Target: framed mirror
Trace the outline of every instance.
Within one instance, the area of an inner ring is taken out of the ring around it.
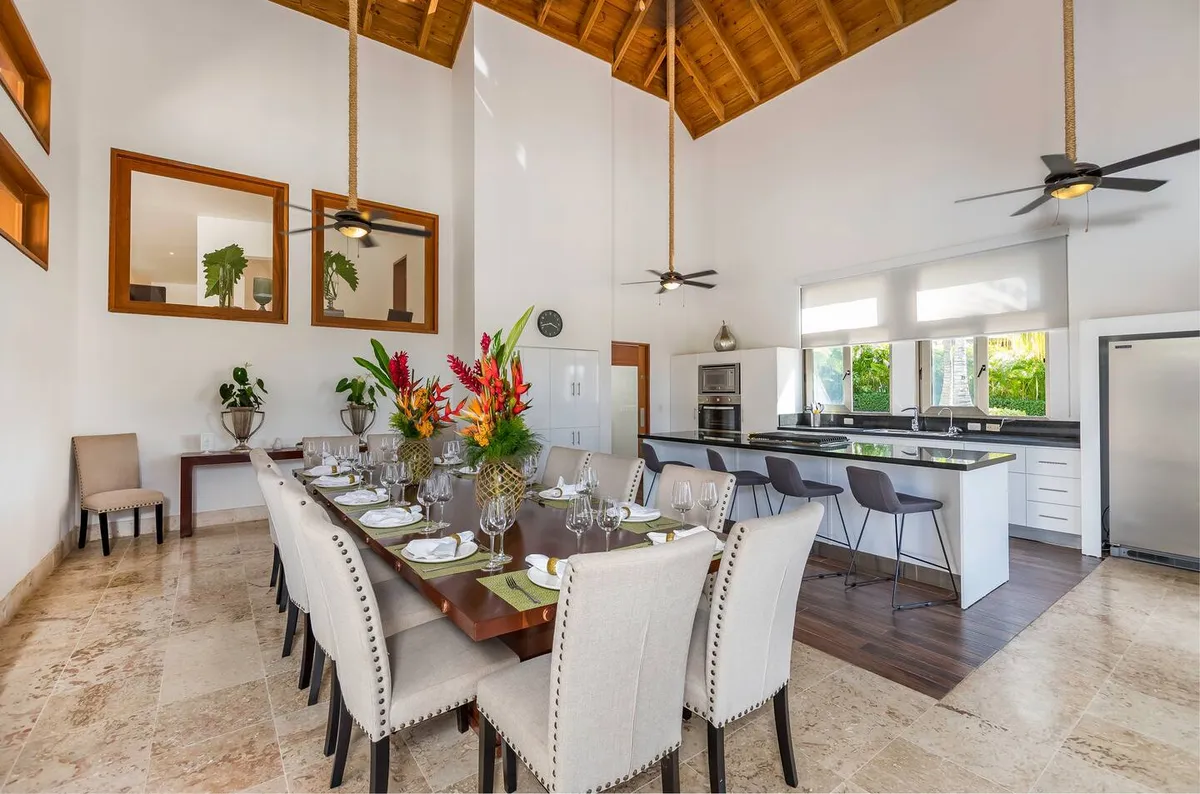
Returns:
[[[244,321],[287,323],[287,184],[115,149],[111,159],[110,252],[109,311],[117,312]]]
[[[332,227],[332,216],[346,208],[347,196],[319,191],[312,191],[312,325],[421,333],[438,333],[438,216],[431,213],[360,199],[358,205],[372,222],[417,232],[425,231],[427,236],[386,231],[382,228],[375,229],[365,237],[351,237]]]

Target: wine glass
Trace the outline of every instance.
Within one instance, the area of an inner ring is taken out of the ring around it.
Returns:
[[[331,457],[331,446],[328,441],[322,441],[320,444],[320,454],[321,460],[319,461],[319,465],[325,465],[327,460]]]
[[[399,468],[402,464],[391,462],[386,462],[380,468],[380,480],[382,485],[388,489],[388,507],[395,505],[395,501],[393,491],[393,487],[399,483],[400,473]]]
[[[695,503],[693,498],[692,489],[690,481],[682,480],[675,483],[672,490],[672,497],[671,501],[672,507],[680,513],[682,522],[687,523],[687,512],[693,508]]]
[[[303,444],[303,452],[304,464],[306,469],[314,467],[322,463],[319,453],[319,448],[317,442],[312,439],[306,439]]]
[[[577,551],[582,552],[582,537],[584,532],[591,527],[593,516],[593,511],[590,497],[585,494],[577,494],[571,499],[567,509],[566,520],[566,527],[577,535]]]
[[[491,520],[496,524],[499,539],[498,544],[498,550],[494,557],[497,562],[502,565],[512,562],[513,557],[504,551],[504,536],[508,529],[515,523],[517,512],[517,503],[506,495],[491,500],[493,515]]]
[[[619,502],[614,498],[604,497],[599,500],[599,507],[596,517],[597,525],[605,532],[605,550],[608,551],[612,532],[621,525],[621,508]]]
[[[590,466],[585,465],[580,470],[577,480],[577,491],[582,494],[591,495],[595,492],[598,487],[598,478],[594,469]]]
[[[434,473],[433,478],[437,486],[436,496],[439,509],[439,515],[438,528],[443,529],[449,527],[449,523],[445,521],[445,507],[453,498],[453,486],[451,478],[446,470],[441,470]]]
[[[395,482],[401,486],[400,495],[398,506],[404,507],[410,504],[406,499],[406,489],[412,482],[412,469],[408,462],[403,460],[396,459],[390,464],[396,466],[397,478]]]
[[[422,480],[418,486],[417,495],[417,501],[424,509],[426,523],[421,532],[427,536],[432,534],[439,528],[432,520],[431,507],[438,502],[438,485],[432,476]]]
[[[527,487],[525,496],[528,498],[536,494],[536,490],[535,486],[538,473],[538,461],[536,455],[527,455],[522,460],[522,471]]]
[[[502,498],[493,498],[485,503],[480,513],[479,524],[482,531],[489,536],[491,553],[489,560],[482,570],[487,571],[493,571],[501,569],[505,563],[500,558],[496,551],[496,538],[498,534],[502,537],[502,529],[503,523],[500,518],[502,507]]]
[[[711,481],[704,481],[701,486],[698,503],[706,512],[706,525],[709,529],[713,529],[712,524],[712,514],[719,501],[715,482]]]

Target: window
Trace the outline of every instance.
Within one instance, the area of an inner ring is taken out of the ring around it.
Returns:
[[[996,336],[958,337],[921,342],[921,378],[922,412],[948,408],[965,413],[1007,416],[1046,416],[1046,355],[1047,336],[1045,332],[1027,332]]]
[[[0,234],[32,260],[44,269],[48,269],[49,225],[49,195],[4,138],[0,135]]]
[[[50,149],[50,77],[12,0],[0,0],[0,82],[28,124],[42,147],[49,153]]]
[[[806,380],[808,384],[807,403],[821,403],[827,412],[877,412],[886,413],[890,411],[890,368],[891,346],[886,344],[864,344],[807,349],[806,354]]]

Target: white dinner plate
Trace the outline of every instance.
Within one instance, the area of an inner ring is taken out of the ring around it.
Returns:
[[[376,499],[370,501],[346,500],[352,494],[346,493],[334,497],[334,501],[339,504],[350,507],[361,507],[381,504],[389,500],[388,494],[376,494]]]
[[[532,568],[527,569],[527,574],[531,582],[540,587],[551,590],[557,591],[561,589],[561,576],[552,575],[539,569],[530,567]]]
[[[422,514],[409,512],[407,518],[400,519],[394,518],[388,519],[382,522],[374,520],[369,520],[365,517],[360,517],[359,521],[365,526],[373,528],[388,529],[405,527],[420,522],[423,518]]]
[[[473,541],[467,541],[459,546],[458,552],[455,556],[448,558],[430,558],[418,557],[410,554],[407,546],[401,549],[400,555],[410,561],[422,563],[446,563],[461,560],[471,556],[478,551],[478,545]]]
[[[662,516],[661,512],[657,510],[623,516],[622,523],[647,523],[656,520]]]
[[[316,477],[323,476],[340,476],[348,473],[345,466],[339,467],[344,470],[339,474],[335,475],[333,471],[334,467],[330,465],[318,465],[303,471],[303,475]]]
[[[543,499],[557,501],[569,500],[578,495],[577,492],[559,493],[556,495],[557,488],[552,488],[541,491],[538,495]]]

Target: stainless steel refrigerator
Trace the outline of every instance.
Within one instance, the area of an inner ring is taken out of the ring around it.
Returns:
[[[1195,570],[1200,569],[1200,335],[1193,333],[1173,336],[1110,337],[1102,348],[1102,482],[1103,516],[1112,554]]]

